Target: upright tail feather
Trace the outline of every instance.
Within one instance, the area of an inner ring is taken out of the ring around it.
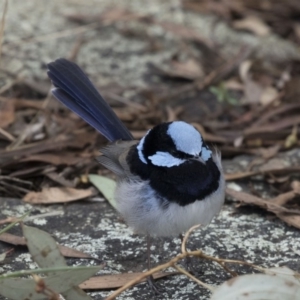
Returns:
[[[53,62],[48,64],[48,75],[55,87],[52,92],[55,97],[67,107],[78,115],[103,135],[110,141],[123,140],[132,140],[133,136],[116,115],[112,109],[99,93],[92,83],[79,66],[74,63],[62,58],[60,58]]]

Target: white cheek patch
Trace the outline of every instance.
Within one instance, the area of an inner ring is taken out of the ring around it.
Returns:
[[[163,152],[159,151],[154,154],[154,155],[147,157],[151,160],[152,164],[161,167],[169,167],[178,166],[183,163],[185,162],[185,160],[177,158],[173,156],[169,153],[167,152]]]
[[[207,161],[210,157],[211,159],[212,153],[212,151],[205,147],[202,148],[201,158],[205,161]]]
[[[185,122],[181,121],[175,121],[169,125],[167,133],[172,139],[176,147],[176,149],[183,152],[194,156],[198,155],[201,151],[202,145],[202,139],[200,133],[191,125]]]
[[[140,159],[143,163],[147,164],[147,162],[143,153],[143,150],[145,138],[147,135],[149,131],[148,131],[145,136],[141,139],[138,145],[137,144],[138,155]]]

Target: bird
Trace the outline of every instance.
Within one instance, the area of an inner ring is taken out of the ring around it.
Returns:
[[[139,140],[135,140],[131,133],[116,115],[113,110],[100,94],[88,77],[76,63],[60,58],[47,65],[48,69],[47,73],[53,84],[52,94],[58,100],[106,137],[109,143],[100,150],[101,154],[97,159],[99,163],[117,175],[117,186],[115,192],[115,197],[117,209],[128,225],[132,228],[135,233],[158,237],[175,236],[180,235],[196,224],[208,225],[211,221],[220,211],[224,202],[225,194],[225,183],[221,160],[221,154],[208,146],[199,131],[189,123],[182,121],[164,122],[153,127]]]

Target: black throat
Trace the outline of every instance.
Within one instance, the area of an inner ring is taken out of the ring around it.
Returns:
[[[216,191],[219,187],[219,183],[221,174],[219,169],[215,163],[211,158],[204,164],[196,160],[188,160],[181,165],[168,168],[166,167],[159,167],[148,163],[147,165],[140,160],[136,146],[133,146],[129,152],[127,157],[127,161],[130,167],[130,171],[134,174],[139,176],[144,180],[149,180],[150,186],[161,196],[168,199],[170,202],[174,202],[182,206],[190,204],[194,202],[204,200],[209,195]]]

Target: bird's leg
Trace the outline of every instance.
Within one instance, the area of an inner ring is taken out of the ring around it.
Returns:
[[[162,294],[156,283],[152,275],[151,275],[147,277],[147,282],[150,288],[156,296],[157,295]],[[151,268],[151,238],[148,234],[146,238],[147,240],[147,247],[148,265],[148,270],[152,269]]]

